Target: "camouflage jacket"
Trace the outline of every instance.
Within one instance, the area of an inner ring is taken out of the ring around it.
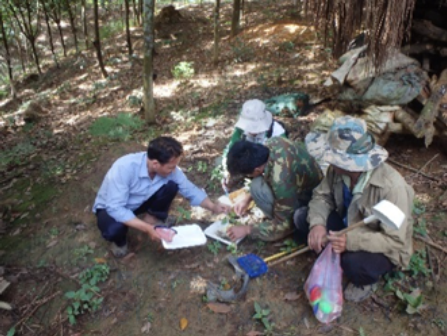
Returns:
[[[270,187],[274,196],[273,211],[273,218],[255,225],[252,229],[251,236],[266,241],[275,241],[289,235],[293,230],[293,214],[296,209],[302,206],[307,205],[311,198],[313,189],[319,184],[323,176],[319,166],[311,155],[307,151],[303,143],[296,142],[282,137],[276,137],[268,140],[265,144],[270,150],[269,158],[265,167],[263,176],[264,180]]]

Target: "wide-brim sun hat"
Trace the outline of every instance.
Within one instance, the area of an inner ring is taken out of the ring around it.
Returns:
[[[305,141],[308,152],[319,161],[323,161],[340,168],[352,172],[361,172],[371,170],[377,167],[385,161],[388,157],[388,152],[382,147],[376,144],[373,135],[367,129],[366,122],[362,119],[356,118],[349,116],[346,116],[335,119],[328,133],[323,133],[311,132],[306,136]]]
[[[242,109],[240,116],[235,126],[235,127],[239,128],[248,133],[257,134],[268,131],[271,126],[273,118],[271,113],[266,110],[265,104],[261,101],[257,99],[252,99],[254,100],[249,100],[244,103]]]

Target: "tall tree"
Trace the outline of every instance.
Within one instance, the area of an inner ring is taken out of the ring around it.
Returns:
[[[76,50],[76,54],[79,54],[79,48],[78,44],[76,26],[75,17],[71,8],[70,2],[70,0],[65,0],[65,7],[67,11],[69,17],[70,23],[71,28],[74,39],[75,46]],[[72,3],[73,1],[71,0],[71,1]]]
[[[93,43],[95,47],[100,68],[104,78],[108,78],[108,74],[105,68],[102,56],[101,46],[100,39],[99,28],[98,7],[98,0],[93,0],[94,8],[94,13],[95,39]]]
[[[54,47],[52,31],[51,32],[50,20],[47,7],[46,8],[45,1],[42,1],[42,5],[44,14],[45,21],[46,23],[49,40],[49,42],[53,58],[57,68],[59,68],[59,64],[58,63],[57,58]]]
[[[143,21],[144,29],[144,54],[143,77],[143,101],[145,113],[145,117],[148,123],[155,123],[155,107],[153,93],[153,60],[154,38],[154,4],[155,0],[144,0]]]
[[[4,11],[0,6],[0,25],[2,36],[3,44],[5,49],[7,66],[8,68],[8,75],[11,93],[11,94],[15,100],[17,96],[14,83],[13,73],[12,68],[10,50],[9,52],[8,36],[6,32],[5,25],[3,19]]]
[[[220,4],[220,0],[216,0],[214,10],[214,49],[213,62],[216,66],[218,64],[219,56],[219,43],[220,39],[219,34],[219,20]]]
[[[81,0],[81,19],[83,28],[83,32],[85,43],[86,49],[90,48],[89,47],[89,43],[88,32],[87,24],[86,7],[86,0]]]
[[[39,33],[39,10],[37,4],[37,2],[35,3],[30,0],[9,0],[9,7],[13,15],[17,22],[19,28],[22,33],[27,39],[31,45],[32,52],[35,63],[39,74],[42,74],[42,72],[39,61],[39,57],[37,52],[36,43],[37,37]]]
[[[140,26],[141,22],[141,18],[139,10],[137,4],[138,6],[137,0],[132,0],[133,11],[134,19],[136,19],[137,25]]]
[[[241,4],[241,0],[233,0],[233,11],[232,15],[231,32],[231,36],[235,37],[238,33],[240,28],[240,18]]]
[[[58,28],[59,33],[62,47],[63,47],[63,51],[65,58],[67,55],[66,48],[62,27],[61,28],[62,11],[61,0],[48,0],[49,14],[51,18],[56,24]]]
[[[125,17],[126,33],[128,49],[129,56],[133,55],[132,46],[130,31],[130,25],[129,21],[130,17],[129,0],[124,0],[125,8]]]

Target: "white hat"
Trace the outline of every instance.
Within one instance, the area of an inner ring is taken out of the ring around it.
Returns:
[[[235,126],[235,127],[239,128],[248,133],[258,134],[259,133],[265,132],[270,129],[272,122],[272,114],[265,109],[265,105],[261,100],[256,99],[246,101],[243,105],[241,114]]]

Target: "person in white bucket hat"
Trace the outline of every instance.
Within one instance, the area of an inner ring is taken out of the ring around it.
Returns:
[[[271,112],[266,109],[266,105],[260,100],[256,99],[248,100],[243,104],[241,113],[238,120],[235,125],[235,129],[230,140],[223,153],[222,162],[222,170],[223,176],[222,185],[225,190],[228,186],[230,180],[230,176],[226,168],[226,156],[231,148],[237,141],[244,140],[260,144],[264,144],[266,140],[278,136],[287,138],[288,133],[284,125],[280,122],[274,119]]]
[[[298,240],[306,241],[311,248],[319,253],[324,247],[324,236],[328,237],[334,251],[341,254],[341,265],[344,274],[350,282],[344,292],[346,300],[358,302],[368,298],[372,293],[376,283],[381,276],[391,271],[396,267],[407,267],[413,252],[412,241],[413,224],[412,213],[414,191],[397,171],[385,162],[388,156],[387,150],[377,145],[364,120],[347,116],[336,118],[328,133],[311,134],[306,137],[306,146],[309,153],[316,158],[322,159],[329,164],[326,175],[318,187],[314,189],[308,208],[299,208],[294,215],[294,221],[298,234]],[[354,223],[358,222],[371,214],[371,208],[381,200],[387,200],[393,203],[404,212],[406,218],[399,230],[393,230],[377,221],[340,236],[334,236],[332,232],[341,230]]]

